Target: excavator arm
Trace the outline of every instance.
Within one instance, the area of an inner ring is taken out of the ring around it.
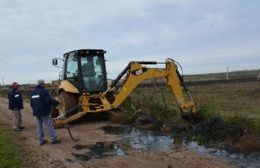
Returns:
[[[124,70],[116,79],[108,89],[108,91],[117,85],[124,75],[126,79],[124,83],[121,87],[120,90],[116,96],[114,101],[112,104],[112,108],[116,108],[120,106],[124,100],[128,97],[137,86],[145,80],[156,78],[166,78],[167,82],[176,98],[178,106],[182,112],[190,112],[195,113],[195,104],[189,92],[184,84],[183,80],[177,68],[177,65],[173,59],[167,59],[165,63],[149,62],[130,62],[128,66]],[[162,68],[151,68],[144,66],[150,64],[165,64],[165,68],[161,69]],[[186,94],[188,96],[183,96]]]

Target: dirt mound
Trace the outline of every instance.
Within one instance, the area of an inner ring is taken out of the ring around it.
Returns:
[[[114,124],[123,124],[127,123],[127,120],[126,113],[122,112],[124,111],[118,110],[112,110],[107,112],[109,116],[109,121],[113,123]]]
[[[260,137],[258,137],[251,135],[245,135],[241,137],[238,142],[236,142],[234,146],[239,149],[247,152],[253,152],[258,151],[259,153],[260,149]]]
[[[240,138],[239,137],[243,136],[244,132],[240,127],[233,125],[229,124],[225,122],[220,118],[216,117],[211,117],[205,121],[201,122],[196,125],[195,126],[193,130],[195,137],[200,141],[204,141],[200,143],[206,143],[212,141],[223,141],[228,138],[229,139],[233,140],[237,140]]]

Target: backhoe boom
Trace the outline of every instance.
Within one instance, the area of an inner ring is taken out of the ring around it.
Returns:
[[[142,65],[145,64],[158,64],[155,62],[130,62],[129,64],[124,70],[116,79],[109,88],[108,91],[114,87],[115,87],[118,81],[125,75],[127,75],[125,83],[124,83],[119,92],[118,95],[115,96],[115,100],[112,104],[112,108],[118,108],[122,103],[133,91],[139,84],[145,80],[155,78],[166,78],[167,82],[176,98],[177,102],[178,105],[181,110],[181,111],[186,112],[190,111],[194,113],[195,113],[195,105],[187,89],[184,84],[182,79],[177,69],[177,67],[176,63],[172,60],[168,59],[165,63],[166,66],[165,69],[155,68],[149,68]],[[188,100],[187,99],[186,101],[184,96],[183,91],[187,92]]]

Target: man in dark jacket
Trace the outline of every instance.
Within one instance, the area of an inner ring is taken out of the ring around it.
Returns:
[[[59,103],[51,98],[49,92],[44,87],[44,80],[39,80],[37,84],[38,84],[36,88],[33,92],[30,101],[31,99],[31,106],[33,110],[33,114],[36,118],[37,122],[37,128],[39,143],[41,145],[42,145],[48,142],[44,139],[43,124],[44,123],[48,130],[49,134],[51,138],[51,142],[52,144],[61,143],[59,142],[61,141],[57,140],[57,136],[53,126],[52,120],[50,116],[51,106],[57,106]]]
[[[22,96],[19,90],[19,84],[17,82],[13,82],[13,83],[9,92],[8,91],[9,108],[12,111],[13,115],[13,129],[16,131],[22,131],[22,129],[25,128],[21,126],[22,121],[21,110],[22,108],[23,110],[23,101]]]

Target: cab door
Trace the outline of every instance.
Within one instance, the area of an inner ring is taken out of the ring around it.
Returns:
[[[80,81],[79,64],[79,60],[77,55],[76,52],[72,52],[65,55],[67,56],[66,60],[65,64],[66,64],[64,71],[64,79],[69,81],[70,82],[80,90]]]

